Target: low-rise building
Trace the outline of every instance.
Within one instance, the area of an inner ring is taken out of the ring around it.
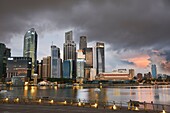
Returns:
[[[118,69],[120,70],[115,70],[109,73],[108,72],[106,73],[107,72],[103,73],[99,73],[96,77],[97,80],[132,80],[134,76],[134,69],[130,69],[128,72],[126,69]]]
[[[32,61],[33,60],[29,57],[11,57],[9,58],[8,58],[7,62],[7,66],[6,70],[7,74],[7,79],[10,79],[15,76],[22,76],[26,77],[31,78]]]

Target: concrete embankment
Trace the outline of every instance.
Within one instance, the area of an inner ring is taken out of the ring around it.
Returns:
[[[0,107],[0,113],[67,113],[65,112],[70,113],[89,113],[87,112],[92,113],[114,113],[112,112],[117,113],[136,113],[137,111],[128,110],[124,108],[123,108],[120,110],[116,110],[114,111],[110,109],[93,108],[85,107],[69,106],[52,105],[33,105],[17,104],[1,104]],[[137,112],[142,113],[147,113],[145,112],[152,113],[159,113],[155,111],[143,111],[141,110]]]

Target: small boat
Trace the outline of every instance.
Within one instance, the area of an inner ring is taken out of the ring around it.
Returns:
[[[102,91],[98,88],[95,88],[94,90],[95,92],[99,92]]]
[[[0,93],[6,93],[8,91],[6,90],[0,90]]]

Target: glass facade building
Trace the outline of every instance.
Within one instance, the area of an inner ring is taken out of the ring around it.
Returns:
[[[86,62],[85,67],[88,68],[93,68],[93,48],[86,48],[85,51],[85,58]]]
[[[85,71],[84,73],[85,61],[85,54],[83,54],[83,50],[78,50],[77,53],[77,65],[76,63],[77,71],[76,69],[77,73],[77,76],[75,77],[79,79],[80,78],[84,79],[84,75]]]
[[[64,52],[63,57],[64,57],[63,60],[68,60],[69,59],[76,60],[76,44],[72,39],[72,31],[68,32],[66,32],[65,35]]]
[[[84,72],[85,74],[84,69],[85,60],[83,59],[77,59],[77,78],[84,78]]]
[[[96,49],[95,47],[96,51],[96,74],[98,74],[102,72],[105,72],[105,57],[104,44],[103,42],[97,42],[96,45]]]
[[[63,54],[63,58],[64,62],[66,60],[72,60],[73,67],[72,71],[73,71],[72,75],[75,80],[76,76],[76,43],[74,42],[72,37],[73,37],[72,31],[68,31],[70,32],[66,32],[65,35],[65,42],[63,46],[64,49]],[[64,72],[63,73],[64,75]]]
[[[152,64],[151,69],[152,74],[152,78],[155,78],[156,80],[157,76],[157,69],[155,64]]]
[[[31,29],[27,31],[24,37],[24,46],[23,55],[24,57],[28,57],[32,58],[32,75],[35,73],[37,73],[37,40],[38,36],[34,28],[31,28]]]
[[[68,78],[72,79],[73,67],[73,61],[71,60],[64,60],[63,63],[63,78]]]
[[[61,65],[60,52],[60,48],[59,48],[54,45],[52,45],[51,48],[51,78],[61,78]]]

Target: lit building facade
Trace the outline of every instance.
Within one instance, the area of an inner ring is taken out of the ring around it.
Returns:
[[[129,71],[129,72],[125,69],[121,69],[117,70],[112,71],[114,72],[108,73],[99,73],[96,77],[97,80],[115,80],[113,81],[118,80],[132,80],[133,76],[132,78],[132,75],[134,72],[133,73],[131,68]]]
[[[155,78],[156,80],[157,76],[157,69],[155,64],[152,64],[151,69],[152,74],[152,78]]]
[[[51,48],[51,78],[61,78],[61,65],[60,52],[60,48],[59,48],[54,45],[52,45]]]
[[[79,50],[83,50],[83,49],[87,48],[87,37],[85,36],[81,36],[80,39],[79,46]]]
[[[8,57],[7,64],[7,70],[6,68],[7,72],[7,79],[10,79],[15,76],[24,76],[30,78],[31,78],[32,61],[33,60],[29,57],[10,57],[9,59]]]
[[[24,44],[23,55],[24,57],[28,57],[32,58],[32,75],[34,75],[34,73],[37,73],[37,40],[38,36],[34,28],[31,28],[31,29],[27,31],[24,37]]]

